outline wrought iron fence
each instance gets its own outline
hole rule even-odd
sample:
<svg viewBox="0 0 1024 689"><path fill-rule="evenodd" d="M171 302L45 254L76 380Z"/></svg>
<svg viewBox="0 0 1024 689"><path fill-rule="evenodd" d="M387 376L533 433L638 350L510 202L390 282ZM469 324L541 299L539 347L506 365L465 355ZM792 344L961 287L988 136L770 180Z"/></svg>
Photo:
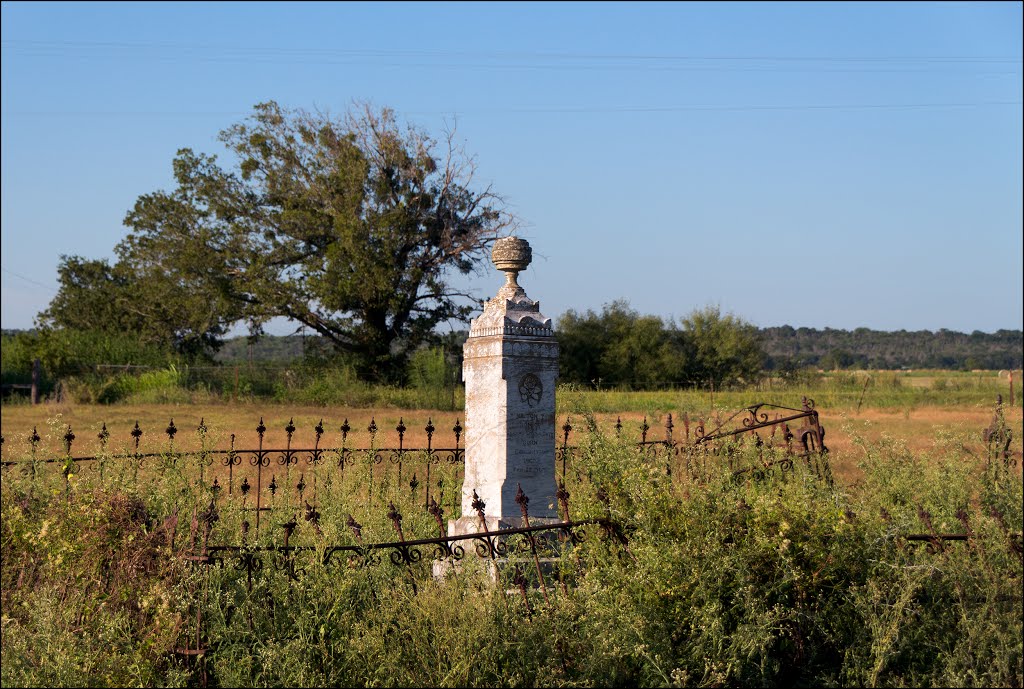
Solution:
<svg viewBox="0 0 1024 689"><path fill-rule="evenodd" d="M709 422L702 418L692 421L686 412L682 417L684 436L677 439L672 413L666 415L663 440L648 439L652 429L645 416L640 427L640 439L636 446L643 454L663 461L667 475L682 469L692 478L699 478L706 470L709 456L723 457L737 479L747 473L759 478L774 469L792 470L794 458L802 458L817 475L831 484L833 479L828 459L828 447L824 444L825 428L821 423L812 399L804 397L802 407L798 409L765 403L759 403L736 411L724 419L717 418L708 431ZM570 433L574 430L568 417L562 427L563 439L557 450L557 460L561 465L561 477L565 481L566 467L577 449L569 443ZM757 462L743 466L738 446L750 438L757 449ZM623 427L620 416L614 426L616 436L621 437ZM803 419L802 425L793 432L788 424ZM762 439L758 431L772 430L767 440ZM769 411L775 411L773 418L769 418Z"/></svg>
<svg viewBox="0 0 1024 689"><path fill-rule="evenodd" d="M175 438L179 431L172 419L163 432L167 437L165 449L158 452L140 452L140 441L144 434L137 421L129 433L131 440L121 452L111 451L111 435L105 424L97 435L97 454L77 455L72 451L77 437L69 426L63 435L63 455L39 458L40 437L35 427L24 440L29 446L28 459L0 458L4 470L20 465L34 475L46 467L58 467L67 475L86 465L102 473L104 466L128 461L138 468L147 463L175 463L183 458L195 458L201 466L223 467L213 482L213 490L256 500L258 509L268 491L272 498L282 486L274 467L284 470L287 481L294 467L302 474L294 487L300 500L307 498L305 473L311 469L336 470L344 482L346 471L359 464L381 467L376 473L395 472L394 481L415 493L422 491L423 506L460 481L466 454L463 444L465 429L458 418L448 432L439 430L429 418L422 430L427 442L409 446L406 439L409 429L401 418L395 428L397 443L377 445L382 430L372 418L362 442L354 441L355 431L346 418L338 427L339 443L325 447L326 428L322 419L314 428L313 447L293 447L293 437L297 429L291 419L285 427L286 441L284 448L265 445L266 426L260 417L255 448L236 447L236 434L230 434L229 448L209 448L204 420L195 428L200 448L187 450L176 447ZM724 417L691 419L688 413L680 415L683 433L679 434L672 414L666 414L662 439L654 439L646 416L639 425L639 440L624 440L621 415L612 428L616 438L635 446L643 457L663 463L665 473L699 479L707 470L709 460L726 464L736 477L762 477L771 471L790 471L795 460L802 460L820 478L832 484L833 478L825 439L826 431L812 400L804 396L800 409L759 402ZM983 431L990 469L1004 472L1017 464L1011 449L1012 434L1005 421L1000 397L991 425ZM586 480L586 468L579 465L579 435L571 417L566 417L555 450L556 473L564 483L572 466L575 480ZM599 430L592 418L587 418L584 432ZM370 495L374 490L375 471L367 473ZM0 452L6 452L6 439L0 434ZM743 445L752 445L757 452L741 452Z"/></svg>
<svg viewBox="0 0 1024 689"><path fill-rule="evenodd" d="M266 489L273 496L281 486L271 467L280 467L289 475L291 469L336 468L344 481L346 470L359 462L396 469L398 485L407 482L413 493L422 488L424 506L429 505L432 496L445 488L436 478L438 465L461 470L466 457L462 441L465 429L457 418L446 441L436 444L439 431L430 418L423 428L427 443L414 447L406 444L407 427L401 418L396 428L397 444L377 446L380 429L373 418L366 429L370 442L352 443L354 430L346 418L338 428L340 442L331 448L321 445L326 432L323 419L313 428L315 441L312 447L293 447L293 437L297 429L291 419L285 427L286 441L285 448L265 446L266 427L261 417L255 429L258 440L257 448L236 448L236 434L231 434L229 448L207 447L208 430L203 419L196 429L200 447L189 451L175 447L175 438L179 431L172 419L164 431L167 448L159 452L140 452L140 441L144 434L137 421L130 432L131 442L121 453L109 450L111 434L104 423L98 435L97 454L76 456L72 449L77 437L69 426L63 437L64 455L38 458L40 438L36 429L25 439L29 446L29 459L1 459L4 469L19 465L29 468L33 475L43 467L59 466L67 476L83 464L101 472L111 462L174 463L186 456L198 459L201 466L218 465L226 469L226 486L216 477L213 490L225 489L228 495L254 496L259 507ZM676 438L672 413L664 421L664 440L651 439L652 427L644 416L635 446L644 456L662 461L668 474L684 472L695 479L706 467L709 456L722 457L737 477L747 473L759 476L774 469L791 470L794 458L803 458L820 477L832 481L824 439L825 433L812 400L805 397L801 410L759 402L713 422L683 414L684 437ZM575 464L579 449L571 417L566 418L555 454L556 471L564 483L570 464ZM758 449L758 461L743 467L737 446L750 439ZM621 439L624 427L620 416L614 426L615 437ZM303 474L295 488L303 500L306 487ZM576 479L583 480L586 472L576 465ZM598 430L592 419L588 419L586 432ZM803 425L793 431L788 424L803 419ZM372 495L374 472L368 474ZM0 453L7 441L0 434ZM252 467L240 479L241 467ZM766 441L759 433L771 429Z"/></svg>
<svg viewBox="0 0 1024 689"><path fill-rule="evenodd" d="M1016 466L1017 460L1011 452L1010 447L1012 440L1012 432L1005 420L1002 395L1000 394L997 399L992 421L982 432L982 438L987 447L987 471L1004 472Z"/></svg>
<svg viewBox="0 0 1024 689"><path fill-rule="evenodd" d="M347 524L353 541L343 544L295 545L290 541L300 526L294 519L282 525L281 544L252 544L247 520L242 522L236 543L212 543L215 527L221 519L217 493L204 510L193 511L186 548L175 550L173 531L171 537L172 555L207 574L211 567L236 570L244 578L246 593L251 595L257 579L270 573L281 573L290 581L298 581L314 563L338 575L355 568L391 565L395 577L405 578L414 596L418 593L417 580L425 576L447 576L460 571L460 564L471 554L488 565L502 595L507 596L504 581L514 586L531 618L535 610L528 589L538 589L546 605L552 603L549 583L568 594L568 585L558 566L545 573L542 560L560 560L588 537L587 528L597 526L599 538L613 540L625 553L629 550L624 528L605 517L570 520L569 515L569 493L562 484L558 492L561 521L531 525L528 511L529 499L519 487L515 500L521 510L522 526L488 530L484 502L474 493L473 507L481 530L466 534L446 534L443 510L433 498L426 510L433 518L438 532L437 537L408 538L402 525L404 515L390 502L387 516L397 537L393 541L365 543L361 526L350 513ZM204 629L203 611L209 594L209 576L192 577L184 612L188 622L179 637L188 643L175 648L176 655L192 660L200 684L206 685L207 656L211 651ZM537 577L531 583L521 568L524 561L531 561ZM307 521L319 532L318 517L307 513ZM421 569L429 564L429 572Z"/></svg>

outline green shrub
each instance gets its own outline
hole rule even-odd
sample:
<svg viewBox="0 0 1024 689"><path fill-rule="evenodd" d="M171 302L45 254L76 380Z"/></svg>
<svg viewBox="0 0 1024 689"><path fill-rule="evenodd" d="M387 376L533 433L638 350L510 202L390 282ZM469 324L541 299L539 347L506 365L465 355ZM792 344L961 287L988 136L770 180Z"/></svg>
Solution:
<svg viewBox="0 0 1024 689"><path fill-rule="evenodd" d="M62 380L64 392L83 401L95 401L106 386L111 385L116 388L120 383L110 383L111 378L119 378L118 368L126 366L172 366L180 364L181 358L169 350L142 343L132 334L117 334L102 332L47 329L3 335L0 357L4 382L30 383L33 360L39 359L42 367L41 391L45 394L53 394Z"/></svg>

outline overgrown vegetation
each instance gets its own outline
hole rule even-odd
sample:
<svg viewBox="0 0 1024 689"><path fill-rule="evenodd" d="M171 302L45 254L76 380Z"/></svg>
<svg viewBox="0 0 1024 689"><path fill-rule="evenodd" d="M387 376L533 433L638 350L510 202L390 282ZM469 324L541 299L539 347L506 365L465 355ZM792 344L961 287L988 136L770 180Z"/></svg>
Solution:
<svg viewBox="0 0 1024 689"><path fill-rule="evenodd" d="M181 366L185 360L171 349L142 343L134 334L68 330L39 330L12 333L4 332L0 344L0 367L3 383L30 383L34 359L40 360L42 377L39 385L44 396L56 393L59 387L70 386L69 394L74 395L73 389L92 388L88 396L98 401L104 397L102 390L106 387L119 385L115 380L119 374L138 366L140 370ZM119 399L106 397L106 402Z"/></svg>
<svg viewBox="0 0 1024 689"><path fill-rule="evenodd" d="M594 389L589 386L564 385L560 387L559 408L569 410L581 404L596 412L610 413L632 411L649 413L682 412L701 415L716 410L734 410L743 408L756 401L773 401L805 395L813 399L820 408L837 409L858 409L862 407L910 409L932 406L989 405L1001 394L1008 403L1008 377L992 372L921 371L825 372L806 370L796 375L763 378L750 385L718 389L703 385L668 387L662 390ZM1014 406L1020 407L1024 400L1019 394L1014 397ZM1014 380L1019 381L1022 373L1016 371Z"/></svg>
<svg viewBox="0 0 1024 689"><path fill-rule="evenodd" d="M339 405L354 407L413 407L446 410L461 409L463 397L458 375L458 360L448 345L417 349L408 359L404 384L371 383L360 378L353 364L344 357L311 347L304 357L253 365L218 365L202 360L189 359L168 349L144 345L131 336L66 330L43 330L4 334L0 354L4 383L29 384L33 359L40 359L42 375L39 391L44 399L85 404L203 403L260 400L294 404Z"/></svg>
<svg viewBox="0 0 1024 689"><path fill-rule="evenodd" d="M361 568L303 560L304 571L293 581L269 559L248 590L245 572L230 566L191 565L172 554L173 515L178 517L176 553L187 547L188 517L208 504L213 470L197 459L160 462L140 472L132 463L111 456L101 470L37 472L7 470L2 485L2 679L4 686L186 685L199 683L198 668L172 651L193 644L195 606L202 610L207 677L214 686L693 686L751 685L1020 686L1022 679L1022 562L1006 531L1019 533L1024 525L1020 473L963 456L959 439L939 442L931 455L911 455L900 440L859 441L862 478L857 485L831 487L798 462L791 471L735 478L718 455L696 458L693 477L680 469L667 476L662 461L645 460L627 443L595 431L587 436L569 472L573 517L610 515L629 537L625 548L595 529L559 563L566 588L549 588L550 605L533 589L528 610L509 580L497 588L474 566L444 580L433 580L425 563L413 568L415 594L406 568L388 562ZM345 522L350 512L362 523L365 542L395 540L385 514L390 500L405 514L406 538L432 536L437 527L387 465L376 475L372 501L366 493L369 462L358 462L344 483L329 462L305 474L308 484L316 477L320 500L320 532L301 520L291 544L354 543ZM250 543L281 543L281 524L293 517L294 473L264 517L262 536ZM938 533L971 532L968 542L950 542L938 553L899 536L927 531L926 517ZM210 542L238 542L243 513L223 503ZM754 448L737 446L735 458L753 461ZM64 426L55 419L47 433L61 435Z"/></svg>

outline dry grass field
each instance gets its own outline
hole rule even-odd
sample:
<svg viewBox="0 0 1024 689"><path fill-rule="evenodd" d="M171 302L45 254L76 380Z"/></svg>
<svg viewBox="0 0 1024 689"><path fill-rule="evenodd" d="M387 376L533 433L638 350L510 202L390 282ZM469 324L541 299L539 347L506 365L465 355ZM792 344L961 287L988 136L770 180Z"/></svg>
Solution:
<svg viewBox="0 0 1024 689"><path fill-rule="evenodd" d="M99 451L98 435L104 423L110 433L109 447L113 452L131 447L131 431L137 421L142 431L140 452L161 452L168 448L167 426L172 419L178 431L174 443L179 449L198 449L201 443L196 430L202 420L208 429L206 446L226 450L235 434L235 449L252 449L258 446L257 426L261 418L266 427L264 448L284 448L287 442L286 425L294 422L293 448L313 448L316 426L322 419L325 431L320 447L338 447L342 441L340 427L346 419L351 427L347 443L349 447L367 447L370 443L369 423L375 422L378 429L375 440L377 447L398 447L398 422L405 423L404 446L416 448L426 446L426 424L429 418L435 427L433 447L452 447L455 438L452 429L457 421L464 424L462 413L421 409L393 409L379 410L241 403L225 405L73 405L69 404L3 405L0 410L4 440L3 457L14 460L28 453L27 439L35 427L40 437L39 457L61 455L66 423L75 434L74 456L89 456ZM900 444L915 456L959 452L966 461L983 462L986 453L981 432L992 422L994 406L924 406L912 408L818 408L835 474L843 483L857 480L857 462L863 455L860 439L874 443L887 439ZM624 437L639 439L644 414L638 411L620 414L594 413L599 429L612 434L617 420L622 420ZM1017 461L1015 471L1021 471L1022 408L1005 408L1006 420L1013 433L1012 450ZM651 427L647 439L663 439L665 415L654 414L646 418ZM558 427L568 420L575 427L569 443L585 425L581 416L559 412ZM685 435L680 413L674 414L674 437L680 441ZM727 417L732 410L721 409L711 419ZM557 431L557 442L562 443L562 432ZM696 423L697 415L688 415Z"/></svg>

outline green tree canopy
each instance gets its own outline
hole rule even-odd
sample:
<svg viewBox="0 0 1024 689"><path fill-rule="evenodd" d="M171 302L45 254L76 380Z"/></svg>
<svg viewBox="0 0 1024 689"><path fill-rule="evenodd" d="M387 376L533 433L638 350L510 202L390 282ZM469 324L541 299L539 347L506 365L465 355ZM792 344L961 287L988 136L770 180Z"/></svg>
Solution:
<svg viewBox="0 0 1024 689"><path fill-rule="evenodd" d="M90 260L72 256L62 256L58 271L60 289L47 309L37 319L44 330L57 329L135 337L144 345L159 348L171 348L191 358L205 355L216 348L234 318L239 316L240 310L226 298L218 286L199 275L176 253L190 247L167 243L160 247L173 253L169 256L135 250L122 243L117 249L121 259L112 266L105 260ZM196 266L209 257L197 256Z"/></svg>
<svg viewBox="0 0 1024 689"><path fill-rule="evenodd" d="M693 351L696 378L695 382L709 381L719 386L754 380L761 374L765 361L765 355L760 343L756 327L731 314L722 315L719 307L709 306L693 312L681 321L683 332Z"/></svg>
<svg viewBox="0 0 1024 689"><path fill-rule="evenodd" d="M679 384L712 383L719 386L756 378L760 374L764 358L758 341L756 328L732 315L723 316L715 306L695 311L682 321L682 329L655 316L641 316L622 299L604 306L600 314L590 311L580 314L570 310L558 320L557 335L560 345L560 374L563 381L587 384L646 386L669 383Z"/></svg>
<svg viewBox="0 0 1024 689"><path fill-rule="evenodd" d="M453 272L469 273L485 255L490 243L515 222L491 187L473 189L475 167L449 132L439 155L437 142L415 127L399 127L391 110L363 106L339 119L327 114L290 110L271 102L258 104L249 118L222 131L219 138L231 154L232 166L223 168L214 157L182 148L173 161L177 189L142 195L124 220L131 233L117 246L118 263L110 267L76 258L66 260L67 267L89 268L89 280L62 278L60 292L45 317L57 326L107 311L94 309L96 285L124 290L118 309L151 318L152 308L141 303L159 301L179 319L172 331L214 341L234 322L245 321L255 333L271 318L283 316L313 329L354 360L362 376L380 380L398 375L407 354L434 337L434 327L448 319L467 321L475 301L449 283ZM74 305L91 306L72 316Z"/></svg>
<svg viewBox="0 0 1024 689"><path fill-rule="evenodd" d="M679 331L667 325L657 316L642 316L624 300L618 300L604 306L600 315L589 309L584 315L570 310L559 319L556 331L560 346L560 366L562 380L588 384L644 386L669 382L684 382L688 377L689 353Z"/></svg>

